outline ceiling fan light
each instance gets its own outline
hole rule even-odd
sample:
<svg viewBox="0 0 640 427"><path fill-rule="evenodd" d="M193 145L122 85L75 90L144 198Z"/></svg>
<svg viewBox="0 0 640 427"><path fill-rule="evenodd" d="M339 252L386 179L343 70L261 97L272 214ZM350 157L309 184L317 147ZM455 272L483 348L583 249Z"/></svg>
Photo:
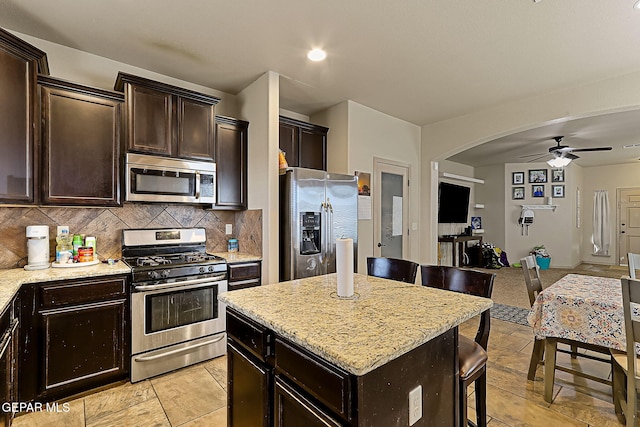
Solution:
<svg viewBox="0 0 640 427"><path fill-rule="evenodd" d="M547 161L548 166L559 168L567 166L571 161L571 159L564 157L554 157L554 158Z"/></svg>

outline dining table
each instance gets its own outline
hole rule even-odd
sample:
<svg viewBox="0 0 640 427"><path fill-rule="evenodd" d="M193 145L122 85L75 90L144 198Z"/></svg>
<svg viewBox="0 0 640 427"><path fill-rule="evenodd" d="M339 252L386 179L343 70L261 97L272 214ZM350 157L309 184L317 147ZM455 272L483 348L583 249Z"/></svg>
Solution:
<svg viewBox="0 0 640 427"><path fill-rule="evenodd" d="M544 399L551 403L554 383L556 346L559 340L565 342L584 343L587 347L591 346L602 353L610 349L626 351L626 342L621 284L620 279L576 274L568 274L541 291L538 295L527 317L527 321L533 329L536 339L545 340ZM592 379L599 380L589 375L581 375Z"/></svg>

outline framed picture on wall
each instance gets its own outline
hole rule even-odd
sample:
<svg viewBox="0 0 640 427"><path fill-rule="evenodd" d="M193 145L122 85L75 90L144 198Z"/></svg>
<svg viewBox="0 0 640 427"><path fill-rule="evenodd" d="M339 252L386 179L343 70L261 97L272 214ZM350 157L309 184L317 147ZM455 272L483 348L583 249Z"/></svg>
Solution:
<svg viewBox="0 0 640 427"><path fill-rule="evenodd" d="M524 184L524 172L513 172L512 175L512 185L520 185Z"/></svg>
<svg viewBox="0 0 640 427"><path fill-rule="evenodd" d="M544 185L533 185L532 188L532 197L544 197Z"/></svg>
<svg viewBox="0 0 640 427"><path fill-rule="evenodd" d="M523 187L513 187L512 190L512 199L515 200L523 200L525 197L525 188Z"/></svg>
<svg viewBox="0 0 640 427"><path fill-rule="evenodd" d="M564 175L565 170L561 168L557 169L553 169L551 170L552 178L552 182L565 182L565 173Z"/></svg>
<svg viewBox="0 0 640 427"><path fill-rule="evenodd" d="M546 183L547 181L547 169L538 169L534 170L529 170L529 183Z"/></svg>
<svg viewBox="0 0 640 427"><path fill-rule="evenodd" d="M564 198L564 185L553 185L552 188L552 197L559 198Z"/></svg>

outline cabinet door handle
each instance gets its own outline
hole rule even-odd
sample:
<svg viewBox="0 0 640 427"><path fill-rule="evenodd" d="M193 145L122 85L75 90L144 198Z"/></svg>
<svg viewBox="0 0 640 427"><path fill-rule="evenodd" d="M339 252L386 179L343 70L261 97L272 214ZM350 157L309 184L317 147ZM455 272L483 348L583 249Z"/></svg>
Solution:
<svg viewBox="0 0 640 427"><path fill-rule="evenodd" d="M377 245L377 247L387 246L385 245L380 242L378 242Z"/></svg>

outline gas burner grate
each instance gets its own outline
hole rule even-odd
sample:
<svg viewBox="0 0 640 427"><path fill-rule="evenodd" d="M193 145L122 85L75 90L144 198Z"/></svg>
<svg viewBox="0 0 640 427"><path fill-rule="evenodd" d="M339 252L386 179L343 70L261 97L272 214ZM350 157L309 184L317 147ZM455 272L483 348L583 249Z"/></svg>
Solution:
<svg viewBox="0 0 640 427"><path fill-rule="evenodd" d="M138 257L136 260L136 266L155 266L171 264L170 260L164 257L158 256L147 256L143 257Z"/></svg>

